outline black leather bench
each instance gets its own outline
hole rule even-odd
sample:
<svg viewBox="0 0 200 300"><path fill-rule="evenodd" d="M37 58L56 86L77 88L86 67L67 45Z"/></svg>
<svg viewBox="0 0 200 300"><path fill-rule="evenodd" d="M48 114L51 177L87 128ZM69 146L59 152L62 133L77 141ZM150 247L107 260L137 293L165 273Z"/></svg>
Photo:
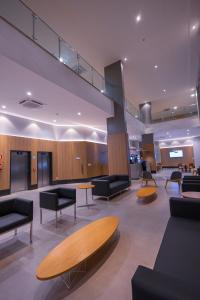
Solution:
<svg viewBox="0 0 200 300"><path fill-rule="evenodd" d="M30 223L30 242L32 242L32 231L33 209L33 201L19 198L13 198L15 199L3 200L5 201L0 201L0 234L2 234L6 232L11 230L15 230L15 234L17 234L17 228L24 225L28 223Z"/></svg>
<svg viewBox="0 0 200 300"><path fill-rule="evenodd" d="M112 176L107 176L92 180L92 184L95 186L92 190L92 194L98 196L104 197L108 200L113 196L128 188L131 184L131 182L128 175L110 175Z"/></svg>
<svg viewBox="0 0 200 300"><path fill-rule="evenodd" d="M157 258L153 270L142 266L139 266L132 279L132 295L134 300L195 300L200 299L200 287L199 283L200 273L200 240L199 236L200 230L200 200L194 199L170 198L170 205L171 217L169 220Z"/></svg>
<svg viewBox="0 0 200 300"><path fill-rule="evenodd" d="M182 192L193 191L195 191L200 192L200 176L184 176L182 184Z"/></svg>
<svg viewBox="0 0 200 300"><path fill-rule="evenodd" d="M65 208L69 206L74 205L74 217L76 220L76 189L70 188L55 188L57 189L47 190L49 191L40 192L40 222L42 225L42 208L55 211L56 215L56 227L57 225L57 211L60 211Z"/></svg>

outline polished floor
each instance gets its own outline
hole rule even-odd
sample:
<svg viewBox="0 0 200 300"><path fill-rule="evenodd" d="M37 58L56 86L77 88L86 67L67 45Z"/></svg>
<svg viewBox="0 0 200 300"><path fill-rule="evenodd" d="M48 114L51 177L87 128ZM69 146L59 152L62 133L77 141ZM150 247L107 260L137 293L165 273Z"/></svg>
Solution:
<svg viewBox="0 0 200 300"><path fill-rule="evenodd" d="M29 244L28 226L21 227L16 238L12 232L0 236L0 300L51 300L64 299L75 300L80 299L131 300L131 279L138 265L141 264L152 268L169 218L169 196L179 196L177 184L173 183L169 184L168 189L164 189L165 179L171 171L165 172L155 175L158 185L158 190L157 197L154 201L145 203L137 200L136 195L136 191L140 186L140 182L133 182L131 188L108 202L95 198L96 207L89 208L77 208L77 220L74 224L73 213L73 207L63 210L63 215L59 218L58 227L55 229L55 214L49 211L44 211L43 219L44 225L39 225L39 191L46 189L44 188L33 191L27 191L14 194L23 198L32 199L34 203L33 245ZM36 279L35 272L37 266L41 260L48 252L51 249L70 234L85 225L94 220L107 215L117 215L120 219L119 233L111 245L96 257L95 261L91 262L87 272L73 284L70 290L67 289L61 278L41 282ZM85 192L77 189L77 202L80 204L85 202ZM0 199L7 199L13 196L9 195L1 198ZM75 184L67 186L77 186ZM91 203L91 194L89 197Z"/></svg>

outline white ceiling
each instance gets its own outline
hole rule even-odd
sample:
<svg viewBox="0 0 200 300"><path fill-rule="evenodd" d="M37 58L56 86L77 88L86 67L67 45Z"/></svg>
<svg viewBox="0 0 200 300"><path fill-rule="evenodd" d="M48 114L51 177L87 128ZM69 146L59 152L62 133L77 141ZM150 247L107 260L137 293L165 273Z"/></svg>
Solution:
<svg viewBox="0 0 200 300"><path fill-rule="evenodd" d="M110 116L102 110L82 99L51 82L25 68L1 55L0 56L0 111L49 123L53 123L53 119L57 121L56 124L59 125L63 124L65 125L82 124L94 127L98 129L105 130L106 128L106 118ZM43 109L31 109L25 108L18 104L18 101L29 98L26 94L27 90L32 92L32 98L46 104ZM6 105L6 110L2 109L1 105ZM81 111L81 116L76 115Z"/></svg>
<svg viewBox="0 0 200 300"><path fill-rule="evenodd" d="M126 97L136 104L146 101L162 100L180 105L190 100L191 88L195 87L197 78L198 60L198 55L199 45L197 44L198 34L198 30L192 31L192 25L199 24L200 8L200 0L103 0L99 1L89 0L70 0L66 1L62 0L23 0L29 6L57 32L67 41L72 44L85 59L98 70L102 73L105 66L119 59L129 58L125 65L125 85ZM135 18L139 12L142 17L141 23L136 24ZM158 70L154 69L154 64L158 64ZM163 88L167 90L166 95L162 93Z"/></svg>

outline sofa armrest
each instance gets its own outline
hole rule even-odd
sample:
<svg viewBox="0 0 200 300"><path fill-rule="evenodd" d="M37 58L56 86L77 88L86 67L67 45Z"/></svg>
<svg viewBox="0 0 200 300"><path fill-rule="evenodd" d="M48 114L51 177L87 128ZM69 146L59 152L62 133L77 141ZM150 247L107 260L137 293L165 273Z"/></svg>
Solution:
<svg viewBox="0 0 200 300"><path fill-rule="evenodd" d="M14 199L8 199L10 200L6 200L0 201L0 216L2 216L12 212L14 208Z"/></svg>
<svg viewBox="0 0 200 300"><path fill-rule="evenodd" d="M184 198L177 198L173 197L171 198L170 199L170 210L171 216L175 217L179 217L197 220L200 220L200 199Z"/></svg>
<svg viewBox="0 0 200 300"><path fill-rule="evenodd" d="M132 295L134 300L183 300L181 299L187 300L191 300L191 299L195 300L199 299L200 288L196 287L198 286L188 284L166 274L161 273L157 271L149 269L143 266L139 266L134 275L132 279Z"/></svg>
<svg viewBox="0 0 200 300"><path fill-rule="evenodd" d="M59 197L72 199L75 200L76 200L76 189L72 188L59 188L58 193Z"/></svg>
<svg viewBox="0 0 200 300"><path fill-rule="evenodd" d="M58 197L57 193L47 192L40 192L40 208L44 208L52 210L57 210L58 206Z"/></svg>
<svg viewBox="0 0 200 300"><path fill-rule="evenodd" d="M96 186L92 189L92 194L95 195L104 196L108 196L110 195L109 180L106 180L96 179L91 181L92 185Z"/></svg>
<svg viewBox="0 0 200 300"><path fill-rule="evenodd" d="M127 175L117 175L118 180L125 181L129 181L129 176Z"/></svg>
<svg viewBox="0 0 200 300"><path fill-rule="evenodd" d="M32 200L28 200L19 198L15 198L14 201L14 211L23 215L24 215L28 216L30 221L34 220L33 219L33 202Z"/></svg>

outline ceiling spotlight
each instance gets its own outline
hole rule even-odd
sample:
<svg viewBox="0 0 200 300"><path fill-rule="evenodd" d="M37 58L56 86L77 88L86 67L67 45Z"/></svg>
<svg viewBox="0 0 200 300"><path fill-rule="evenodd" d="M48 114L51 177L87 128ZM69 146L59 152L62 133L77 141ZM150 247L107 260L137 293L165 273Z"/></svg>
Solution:
<svg viewBox="0 0 200 300"><path fill-rule="evenodd" d="M193 31L197 29L197 25L193 25L192 28Z"/></svg>
<svg viewBox="0 0 200 300"><path fill-rule="evenodd" d="M161 90L164 92L162 93L166 93L166 89Z"/></svg>
<svg viewBox="0 0 200 300"><path fill-rule="evenodd" d="M190 95L191 98L194 98L196 96L194 92L193 94Z"/></svg>
<svg viewBox="0 0 200 300"><path fill-rule="evenodd" d="M154 65L154 68L157 69L158 69L158 65Z"/></svg>
<svg viewBox="0 0 200 300"><path fill-rule="evenodd" d="M128 60L126 56L124 59L124 63L125 62Z"/></svg>
<svg viewBox="0 0 200 300"><path fill-rule="evenodd" d="M175 106L173 108L174 110L178 110L176 109L179 107Z"/></svg>
<svg viewBox="0 0 200 300"><path fill-rule="evenodd" d="M81 116L81 112L78 112L77 115L80 116Z"/></svg>
<svg viewBox="0 0 200 300"><path fill-rule="evenodd" d="M63 61L63 58L61 57L60 56L59 60L62 64Z"/></svg>
<svg viewBox="0 0 200 300"><path fill-rule="evenodd" d="M56 123L57 122L54 118L53 122Z"/></svg>
<svg viewBox="0 0 200 300"><path fill-rule="evenodd" d="M2 105L2 107L1 105L2 109L6 109L6 105Z"/></svg>
<svg viewBox="0 0 200 300"><path fill-rule="evenodd" d="M101 93L104 93L104 91L105 90L101 89Z"/></svg>
<svg viewBox="0 0 200 300"><path fill-rule="evenodd" d="M196 90L196 88L191 88L191 90L192 92Z"/></svg>
<svg viewBox="0 0 200 300"><path fill-rule="evenodd" d="M32 96L32 94L29 90L26 94L28 95L26 96Z"/></svg>
<svg viewBox="0 0 200 300"><path fill-rule="evenodd" d="M188 132L191 130L187 129L187 133Z"/></svg>
<svg viewBox="0 0 200 300"><path fill-rule="evenodd" d="M136 17L136 21L138 24L141 20L142 19L141 14L138 14Z"/></svg>

